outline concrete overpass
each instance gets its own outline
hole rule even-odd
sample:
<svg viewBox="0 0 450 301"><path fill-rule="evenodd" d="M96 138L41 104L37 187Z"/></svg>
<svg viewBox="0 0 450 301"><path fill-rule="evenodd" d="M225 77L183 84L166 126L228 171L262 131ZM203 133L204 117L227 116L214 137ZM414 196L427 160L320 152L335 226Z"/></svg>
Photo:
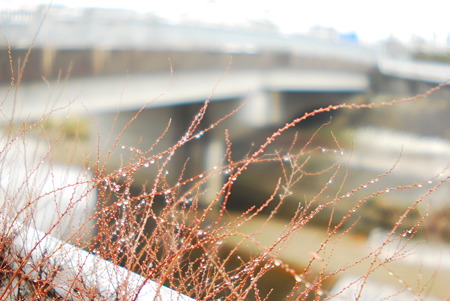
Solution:
<svg viewBox="0 0 450 301"><path fill-rule="evenodd" d="M107 136L115 119L117 131L145 104L148 108L131 127L121 143L132 146L140 141L142 147L149 147L161 133L171 117L176 121L167 136L167 147L179 138L202 102L209 97L216 103L211 109L211 122L232 110L245 100L246 104L232 123L239 135L250 132L252 128L282 124L309 108L327 105L331 102L346 101L354 94L386 91L410 95L439 81L450 77L450 66L440 68L439 78L434 77L434 72L412 77L408 68L398 68L398 60L381 60L374 51L358 44L335 40L325 41L306 36L284 36L265 23L246 28L231 28L209 27L199 24L170 24L150 15L143 15L124 11L87 9L81 10L70 10L60 7L50 8L38 7L33 9L2 14L1 29L5 37L4 41L11 46L13 59L23 59L30 45L34 46L19 89L9 89L10 74L2 73L0 92L5 98L1 117L4 124L13 116L16 121L34 120L52 109L71 103L70 107L54 113L64 116L91 113L98 122L101 136ZM2 70L9 70L9 60L3 59ZM289 100L288 94L293 92L304 96ZM69 80L57 79L62 73L61 79L67 71ZM168 57L174 70L171 75ZM199 155L201 161L209 155ZM8 57L5 49L2 57ZM427 69L422 65L418 71Z"/></svg>
<svg viewBox="0 0 450 301"><path fill-rule="evenodd" d="M153 15L121 10L89 9L72 9L56 6L38 6L33 8L0 12L0 30L3 36L0 66L4 72L0 72L0 82L7 85L11 78L7 49L7 45L11 47L13 60L23 60L29 47L34 46L21 80L29 82L41 81L42 77L49 81L54 80L68 72L71 79L65 86L66 91L77 89L85 91L81 97L87 97L94 84L109 103L114 97L110 88L102 89L106 85L120 87L125 80L132 89L134 100L122 98L122 103L129 103L131 108L135 102L142 102L161 93L161 89L151 90L155 86L166 87L169 67L168 58L175 72L171 91L172 99L166 98L166 105L180 103L178 93L185 95L185 102L203 100L227 68L232 70L220 86L224 87L228 82L232 83L232 89L222 93L226 88L218 88L215 94L218 99L225 98L227 93L235 97L238 90L244 88L247 94L260 90L275 91L287 90L294 91L364 90L368 89L367 80L371 89L380 90L389 83L383 77L400 79L419 87L421 83L435 84L450 79L450 66L381 57L377 51L359 44L335 39L324 40L304 35L282 35L273 25L261 22L238 28L194 23L172 23ZM409 87L401 89L407 94L416 92ZM347 87L341 83L352 79L356 81ZM39 92L33 87L29 93L39 95L47 92ZM85 103L96 103L93 107L98 107L98 101L85 100ZM204 85L199 81L191 86L195 78L200 78ZM194 96L190 90L203 91ZM181 82L186 84L181 92ZM405 86L395 82L396 87Z"/></svg>

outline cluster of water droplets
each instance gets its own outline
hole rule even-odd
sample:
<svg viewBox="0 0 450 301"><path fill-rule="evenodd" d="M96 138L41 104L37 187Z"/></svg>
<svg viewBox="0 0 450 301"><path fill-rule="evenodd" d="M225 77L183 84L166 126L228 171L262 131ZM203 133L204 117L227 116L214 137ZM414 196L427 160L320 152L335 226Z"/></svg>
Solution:
<svg viewBox="0 0 450 301"><path fill-rule="evenodd" d="M338 154L342 156L345 154L343 150L331 149L321 147L323 148L320 149L322 153L333 153Z"/></svg>
<svg viewBox="0 0 450 301"><path fill-rule="evenodd" d="M194 135L195 140L196 139L200 139L204 134L204 131L200 131L200 132Z"/></svg>
<svg viewBox="0 0 450 301"><path fill-rule="evenodd" d="M291 155L289 153L285 155L284 155L282 159L283 161L283 162L287 163L291 163L292 159L293 159Z"/></svg>
<svg viewBox="0 0 450 301"><path fill-rule="evenodd" d="M119 192L121 188L121 186L116 182L112 179L109 179L107 178L103 181L102 185L104 189L108 189L113 192Z"/></svg>
<svg viewBox="0 0 450 301"><path fill-rule="evenodd" d="M312 287L312 283L307 281L305 278L304 274L300 274L298 273L287 264L278 258L274 258L270 263L273 267L278 267L283 269L284 271L293 276L294 280L298 283L303 283L306 289ZM324 294L323 290L318 290L314 292L320 296Z"/></svg>
<svg viewBox="0 0 450 301"><path fill-rule="evenodd" d="M388 272L389 276L392 276L398 279L396 280L401 284L405 284L405 282L391 271ZM409 291L413 291L412 287L408 285L406 289ZM419 278L420 280L423 276L420 272L419 274Z"/></svg>

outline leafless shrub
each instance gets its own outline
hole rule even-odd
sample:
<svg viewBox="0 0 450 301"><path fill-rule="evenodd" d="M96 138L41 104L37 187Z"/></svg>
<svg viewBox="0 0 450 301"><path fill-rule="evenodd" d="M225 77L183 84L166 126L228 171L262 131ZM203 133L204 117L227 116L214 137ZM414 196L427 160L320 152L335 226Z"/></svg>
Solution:
<svg viewBox="0 0 450 301"><path fill-rule="evenodd" d="M50 139L45 140L46 148L42 153L27 140L30 132L41 125L51 114L44 116L38 121L16 125L12 119L3 137L0 153L2 160L2 195L0 272L2 284L1 300L46 300L51 299L102 300L101 294L95 286L86 284L81 274L70 277L64 284L72 293L65 297L57 291L63 286L54 283L55 275L64 272L58 269L49 270L45 262L51 261L56 252L47 255L36 264L31 262L32 252L23 254L11 246L18 228L29 225L42 229L45 236L53 234L84 248L89 252L141 275L148 281L153 280L199 300L271 300L274 290L260 287L265 276L276 270L288 276L291 282L285 298L289 300L329 299L345 291L329 294L326 282L356 266L365 266L356 300L360 297L368 278L379 269L390 269L389 264L407 256L415 250L409 243L427 219L427 213L406 228L404 221L425 199L447 182L449 177L436 178L426 192L396 217L396 221L381 244L360 258L353 258L348 262L335 265L335 248L358 224L361 208L370 200L387 192L422 187L425 183L413 183L409 185L383 188L367 194L363 193L365 188L388 176L396 167L348 191L341 188L349 172L344 156L315 170L309 163L311 155L327 150L314 142L320 131L328 131L329 123L323 125L306 140L294 135L287 150L276 146L277 140L303 121L316 115L337 110L362 110L393 106L425 98L447 84L442 84L422 94L413 97L381 103L331 105L307 113L287 123L267 137L266 141L237 160L234 155L230 134L225 130L224 137L227 148L222 160L213 168L192 176L187 172L189 161L182 168L177 182L173 183L167 178L166 171L170 161L179 150L202 134L212 131L221 123L236 112L231 112L213 124L204 126L203 118L210 104L208 99L195 116L182 137L172 146L158 153L154 149L165 135L164 131L150 149L141 149L137 146L122 146L129 151L129 161L118 169L108 173L108 159L91 163L91 177L79 172L80 176L62 181L55 178L56 163L52 161L55 142ZM253 166L266 167L269 175L278 170L278 178L271 194L263 202L237 214L227 211L227 205L233 195L233 186ZM325 214L324 239L311 255L304 269L295 268L280 258L283 251L292 239L319 216ZM301 182L319 175L327 177L320 189L295 208L276 240L267 243L260 240L259 233L270 230L271 222L276 220L279 211ZM136 193L134 175L143 168L154 169L155 178ZM115 300L135 300L140 291L131 290L123 283L117 289ZM424 283L413 289L413 284L403 284L418 298L425 298L428 284ZM342 202L351 199L352 203L347 213L337 219L333 209ZM208 181L216 177L223 178L223 186L217 191L206 193ZM338 138L333 136L334 150L339 153L345 151ZM245 232L243 227L257 222L260 227L253 232ZM244 259L241 250L250 244L255 250ZM12 77L11 92L19 88L20 72L17 78ZM98 197L94 212L88 200L94 194ZM54 208L55 217L47 220L48 206ZM392 245L396 246L388 256L381 254ZM119 135L113 148L122 148ZM204 195L215 195L205 205ZM82 220L75 215L85 212L87 216ZM52 184L49 189L44 188L42 181ZM39 208L45 210L44 218L40 217ZM130 122L138 119L143 107ZM20 152L14 149L13 145L21 146Z"/></svg>

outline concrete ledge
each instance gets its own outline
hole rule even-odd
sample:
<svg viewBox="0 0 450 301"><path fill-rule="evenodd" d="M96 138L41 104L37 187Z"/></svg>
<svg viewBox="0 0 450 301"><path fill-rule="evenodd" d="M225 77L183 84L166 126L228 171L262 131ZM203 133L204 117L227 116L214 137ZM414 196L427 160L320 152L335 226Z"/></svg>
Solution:
<svg viewBox="0 0 450 301"><path fill-rule="evenodd" d="M95 292L96 298L104 300L129 300L148 301L152 300L169 301L176 300L191 301L194 300L175 291L127 270L101 258L33 228L16 223L11 227L13 235L12 244L6 258L8 262L14 269L18 269L20 260L27 258L28 262L21 268L22 272L34 278L49 281L54 291L65 299L72 300L84 300L79 291L85 291Z"/></svg>

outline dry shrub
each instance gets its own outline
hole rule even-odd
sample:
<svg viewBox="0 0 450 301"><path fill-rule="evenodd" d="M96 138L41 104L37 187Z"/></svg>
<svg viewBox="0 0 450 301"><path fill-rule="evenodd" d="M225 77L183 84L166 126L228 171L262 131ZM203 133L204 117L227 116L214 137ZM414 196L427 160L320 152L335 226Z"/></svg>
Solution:
<svg viewBox="0 0 450 301"><path fill-rule="evenodd" d="M331 271L327 268L334 260L334 249L358 224L361 209L371 200L390 191L419 188L423 183L379 189L364 195L364 189L390 174L396 167L348 191L342 191L340 187L346 178L348 171L344 157L315 170L309 170L310 156L325 149L314 142L319 131L329 131L326 123L305 140L294 135L288 148L282 149L276 145L277 140L303 121L316 115L336 110L362 110L399 105L424 98L447 84L442 84L420 95L404 99L381 103L331 105L307 113L287 123L267 137L264 143L237 159L233 154L232 140L228 132L223 133L227 151L214 168L191 176L189 162L182 166L177 183L172 183L167 176L167 169L171 160L180 149L215 128L236 112L231 112L211 125L204 125L203 119L210 104L208 99L195 116L182 137L172 146L161 152L154 150L165 134L164 131L150 149L141 149L137 146L123 146L129 153L129 160L117 170L108 171L109 153L103 161L101 153L91 165L91 178L80 171L80 177L63 182L52 180L56 173L52 155L56 142L48 137L43 157L37 155L36 149L23 139L34 129L41 126L56 109L37 121L18 125L10 119L8 132L4 134L1 154L5 165L15 143L24 146L22 157L29 155L33 158L18 166L10 163L9 170L2 169L2 182L6 176L15 177L23 167L27 175L13 186L3 186L1 237L2 300L30 300L63 299L52 280L58 271L46 269L44 261L52 258L51 254L39 265L26 270L31 254L14 254L10 243L18 232L13 224L20 222L20 227L30 224L45 231L45 235L54 234L111 262L199 300L272 300L277 287L261 288L261 282L276 283L277 279L264 279L275 269L290 278L289 287L283 298L287 300L319 300L334 297L327 290L326 283L356 266L365 264L365 273L357 280L362 282L358 294L360 295L368 278L379 269L389 269L388 265L414 251L408 243L423 226L427 216L423 215L411 225L405 225L403 221L430 195L447 182L448 177L436 178L425 194L396 216L396 221L381 244L361 258L354 258ZM277 181L270 196L243 212L233 213L227 209L235 184L254 165L271 177L278 170ZM308 264L301 270L279 259L282 253L293 237L324 213L325 215L324 239L311 255ZM265 231L271 231L270 226L278 217L278 213L302 181L321 174L327 178L319 190L295 207L276 240L266 243L261 242L258 235ZM66 299L102 300L102 296L95 287L84 285L82 275L74 275L71 286L76 293ZM45 197L50 197L50 204L55 206L55 218L45 227L36 223L39 209ZM143 168L153 170L155 177L146 185L137 188L134 182L136 173ZM135 300L138 292L129 292L125 283L117 288L116 298L123 300ZM355 196L349 210L337 219L333 214L334 207ZM419 298L426 298L427 282L417 288L410 284L403 285ZM48 190L35 189L43 186L39 175L43 170L53 187ZM94 193L98 194L95 212L84 202ZM211 192L208 182L218 178L223 184L219 190ZM11 93L18 89L20 82L20 72L18 78L12 77ZM250 233L243 230L245 226L258 222L259 229ZM334 135L334 151L345 152L339 141ZM381 253L394 243L397 247L386 257ZM240 251L252 244L254 252L245 256ZM111 152L122 147L118 136ZM126 127L140 116L144 106L130 121ZM74 216L86 211L84 219ZM20 285L33 287L26 290Z"/></svg>

